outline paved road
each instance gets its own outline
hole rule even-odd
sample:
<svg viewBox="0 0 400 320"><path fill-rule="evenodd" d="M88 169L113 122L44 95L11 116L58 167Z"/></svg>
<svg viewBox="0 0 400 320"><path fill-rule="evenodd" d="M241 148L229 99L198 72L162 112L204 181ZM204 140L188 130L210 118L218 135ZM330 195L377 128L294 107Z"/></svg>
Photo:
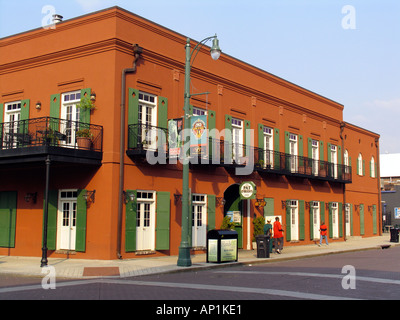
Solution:
<svg viewBox="0 0 400 320"><path fill-rule="evenodd" d="M79 280L69 281L56 279L56 289L42 289L42 278L33 278L1 275L0 280L0 300L29 299L33 300L44 299L54 300L73 299L106 300L155 300L151 306L150 312L184 312L184 309L168 309L168 300L188 300L193 301L191 313L199 313L203 308L203 313L217 310L209 310L210 305L218 304L221 300L230 301L230 310L223 304L218 306L218 312L234 312L242 314L246 311L242 308L241 300L298 299L341 299L400 299L400 247L383 250L371 250L289 261L249 266L234 267L195 272L188 272L138 277ZM45 281L46 286L51 286L51 281ZM175 301L171 305L180 306ZM202 303L207 299L207 304Z"/></svg>

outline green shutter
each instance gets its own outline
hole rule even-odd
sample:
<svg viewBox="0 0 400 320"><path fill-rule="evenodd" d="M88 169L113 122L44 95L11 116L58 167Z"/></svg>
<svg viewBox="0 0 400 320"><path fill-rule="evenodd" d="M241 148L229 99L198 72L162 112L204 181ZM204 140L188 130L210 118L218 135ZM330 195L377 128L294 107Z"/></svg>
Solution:
<svg viewBox="0 0 400 320"><path fill-rule="evenodd" d="M17 196L17 192L0 192L0 247L13 248L15 247L16 218Z"/></svg>
<svg viewBox="0 0 400 320"><path fill-rule="evenodd" d="M312 138L308 138L307 141L308 158L312 159L313 158L312 153Z"/></svg>
<svg viewBox="0 0 400 320"><path fill-rule="evenodd" d="M350 205L350 235L353 236L353 205Z"/></svg>
<svg viewBox="0 0 400 320"><path fill-rule="evenodd" d="M319 149L320 155L319 159L320 161L324 161L324 143L323 141L319 141Z"/></svg>
<svg viewBox="0 0 400 320"><path fill-rule="evenodd" d="M328 212L329 218L329 223L328 230L329 228L328 234L329 232L329 238L333 238L333 221L332 206L332 202L329 202L329 214Z"/></svg>
<svg viewBox="0 0 400 320"><path fill-rule="evenodd" d="M208 117L207 115L208 120L209 138L208 142L209 154L209 158L212 159L213 151L214 146L216 145L216 140L215 142L216 136L216 131L215 133L216 125L216 112L211 110L208 110Z"/></svg>
<svg viewBox="0 0 400 320"><path fill-rule="evenodd" d="M331 145L332 147L331 143L327 143L327 162L330 163L332 162L331 155Z"/></svg>
<svg viewBox="0 0 400 320"><path fill-rule="evenodd" d="M56 246L57 224L57 218L58 196L58 190L49 190L48 201L48 210L47 233L47 248L50 250L56 250ZM45 200L44 198L43 210L44 212L45 206ZM43 222L43 229L44 227L44 220ZM44 219L44 214L43 217Z"/></svg>
<svg viewBox="0 0 400 320"><path fill-rule="evenodd" d="M264 208L264 217L270 216L274 216L274 198L264 198L265 203L266 201L266 206Z"/></svg>
<svg viewBox="0 0 400 320"><path fill-rule="evenodd" d="M60 118L60 113L61 99L61 95L59 94L52 94L50 100L50 117L55 118Z"/></svg>
<svg viewBox="0 0 400 320"><path fill-rule="evenodd" d="M314 229L313 220L314 219L313 215L313 211L311 205L311 204L313 201L308 202L310 203L309 210L309 224L310 236L310 240L314 240L314 231L313 233Z"/></svg>
<svg viewBox="0 0 400 320"><path fill-rule="evenodd" d="M285 155L286 153L285 160L285 168L282 168L288 171L290 170L290 157L288 156L290 153L290 133L287 131L285 131Z"/></svg>
<svg viewBox="0 0 400 320"><path fill-rule="evenodd" d="M85 193L86 195L86 190L78 190L77 202L76 225L76 246L75 250L78 252L84 252L86 249L86 240L87 218L87 203L84 197Z"/></svg>
<svg viewBox="0 0 400 320"><path fill-rule="evenodd" d="M365 176L365 160L366 159L362 160L362 167L363 165L362 170L362 175Z"/></svg>
<svg viewBox="0 0 400 320"><path fill-rule="evenodd" d="M320 223L325 222L326 224L325 213L325 202L321 201L320 204Z"/></svg>
<svg viewBox="0 0 400 320"><path fill-rule="evenodd" d="M165 129L169 128L168 127L168 99L164 97L159 96L158 99L158 127Z"/></svg>
<svg viewBox="0 0 400 320"><path fill-rule="evenodd" d="M285 230L286 236L286 241L290 241L291 239L291 213L289 203L290 205L290 200L286 200L286 220L285 222L286 226Z"/></svg>
<svg viewBox="0 0 400 320"><path fill-rule="evenodd" d="M19 133L28 133L28 124L29 116L30 104L30 100L28 99L26 100L22 100L21 102L21 106L20 121L21 119L20 125L18 129Z"/></svg>
<svg viewBox="0 0 400 320"><path fill-rule="evenodd" d="M360 235L364 235L365 233L364 216L364 204L360 204L359 206L360 218Z"/></svg>
<svg viewBox="0 0 400 320"><path fill-rule="evenodd" d="M170 192L157 192L157 202L156 219L157 223L156 228L156 250L170 250Z"/></svg>
<svg viewBox="0 0 400 320"><path fill-rule="evenodd" d="M208 195L207 198L207 231L215 229L216 225L216 196L214 195Z"/></svg>
<svg viewBox="0 0 400 320"><path fill-rule="evenodd" d="M250 154L250 148L252 144L252 138L250 133L251 123L249 120L245 120L244 123L244 155L247 156Z"/></svg>
<svg viewBox="0 0 400 320"><path fill-rule="evenodd" d="M280 131L278 128L274 128L274 169L275 167L278 171L280 168Z"/></svg>
<svg viewBox="0 0 400 320"><path fill-rule="evenodd" d="M299 200L299 240L305 240L305 201L303 200Z"/></svg>
<svg viewBox="0 0 400 320"><path fill-rule="evenodd" d="M339 237L343 237L343 207L342 203L339 202L338 205L338 212L339 228Z"/></svg>
<svg viewBox="0 0 400 320"><path fill-rule="evenodd" d="M80 112L80 122L82 122L86 124L90 124L90 114L91 110L87 108L82 109L81 107ZM86 88L81 90L81 99L85 98L90 99L91 93L91 88Z"/></svg>
<svg viewBox="0 0 400 320"><path fill-rule="evenodd" d="M372 213L373 217L372 215L373 225L373 234L377 234L377 207L378 206L374 205L372 207L373 212Z"/></svg>
<svg viewBox="0 0 400 320"><path fill-rule="evenodd" d="M126 193L129 194L134 194L134 201L131 201L127 196L127 201L125 209L125 252L132 252L136 251L136 232L137 210L137 190L127 190Z"/></svg>
<svg viewBox="0 0 400 320"><path fill-rule="evenodd" d="M131 88L129 88L128 101L128 126L130 125L134 125L138 124L139 104L139 90ZM137 142L138 129L139 128L135 127L131 129L133 130L128 130L129 137L128 140L128 144L129 142L128 148L133 148L137 146L138 140Z"/></svg>

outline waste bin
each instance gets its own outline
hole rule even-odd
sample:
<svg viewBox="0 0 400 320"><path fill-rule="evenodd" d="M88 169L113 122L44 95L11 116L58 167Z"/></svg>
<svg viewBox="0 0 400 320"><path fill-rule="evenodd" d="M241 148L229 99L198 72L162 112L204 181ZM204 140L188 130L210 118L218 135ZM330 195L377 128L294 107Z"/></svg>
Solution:
<svg viewBox="0 0 400 320"><path fill-rule="evenodd" d="M398 244L399 240L399 233L400 229L398 228L391 228L390 231L390 242L397 242Z"/></svg>
<svg viewBox="0 0 400 320"><path fill-rule="evenodd" d="M207 234L207 263L212 262L219 263L226 262L238 261L238 232L231 230L210 230Z"/></svg>
<svg viewBox="0 0 400 320"><path fill-rule="evenodd" d="M269 258L270 256L270 237L265 235L258 235L260 236L256 236L257 250L257 258Z"/></svg>

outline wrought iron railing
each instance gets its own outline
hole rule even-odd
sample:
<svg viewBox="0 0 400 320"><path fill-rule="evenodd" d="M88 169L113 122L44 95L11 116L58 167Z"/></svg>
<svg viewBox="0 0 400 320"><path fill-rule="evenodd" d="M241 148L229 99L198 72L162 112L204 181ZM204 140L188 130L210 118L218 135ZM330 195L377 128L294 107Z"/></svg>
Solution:
<svg viewBox="0 0 400 320"><path fill-rule="evenodd" d="M188 151L190 164L202 164L229 167L235 167L252 166L252 170L267 173L272 173L291 176L297 176L325 180L343 182L351 182L351 167L301 156L296 156L276 151L263 149L242 144L238 144L226 139L216 139L209 137L207 145L201 146L188 146L182 149L182 145L175 145L177 140L176 137L168 137L168 133L167 129L153 126L138 124L128 126L128 150L133 150L135 155L145 156L147 151L155 151L164 153L171 159L178 159L182 160L182 154L183 150Z"/></svg>
<svg viewBox="0 0 400 320"><path fill-rule="evenodd" d="M78 149L102 152L103 142L103 128L102 126L50 117L43 117L11 122L0 123L0 150L24 148L43 146L48 146L65 148Z"/></svg>

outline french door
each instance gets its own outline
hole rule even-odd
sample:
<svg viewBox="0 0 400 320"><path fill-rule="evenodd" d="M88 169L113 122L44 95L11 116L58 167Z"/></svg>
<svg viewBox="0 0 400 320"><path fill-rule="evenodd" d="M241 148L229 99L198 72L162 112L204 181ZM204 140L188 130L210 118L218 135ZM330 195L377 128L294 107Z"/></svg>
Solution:
<svg viewBox="0 0 400 320"><path fill-rule="evenodd" d="M148 250L152 251L155 250L155 192L137 191L137 205L136 228L136 249L139 251Z"/></svg>
<svg viewBox="0 0 400 320"><path fill-rule="evenodd" d="M76 232L77 210L77 192L74 190L64 190L59 192L58 219L58 244L57 248L63 250L75 250L76 240Z"/></svg>
<svg viewBox="0 0 400 320"><path fill-rule="evenodd" d="M206 195L193 195L192 198L192 247L206 247L207 220L206 207Z"/></svg>
<svg viewBox="0 0 400 320"><path fill-rule="evenodd" d="M66 135L65 141L62 141L63 145L68 147L75 147L76 141L76 133L79 129L80 113L80 109L78 108L81 98L81 91L76 91L63 94L62 98L61 119L66 121L62 121L60 125L60 131ZM51 129L57 129L56 127Z"/></svg>
<svg viewBox="0 0 400 320"><path fill-rule="evenodd" d="M5 143L8 148L13 148L17 147L17 135L19 130L20 120L21 106L21 102L14 102L5 104L5 120L4 135Z"/></svg>

